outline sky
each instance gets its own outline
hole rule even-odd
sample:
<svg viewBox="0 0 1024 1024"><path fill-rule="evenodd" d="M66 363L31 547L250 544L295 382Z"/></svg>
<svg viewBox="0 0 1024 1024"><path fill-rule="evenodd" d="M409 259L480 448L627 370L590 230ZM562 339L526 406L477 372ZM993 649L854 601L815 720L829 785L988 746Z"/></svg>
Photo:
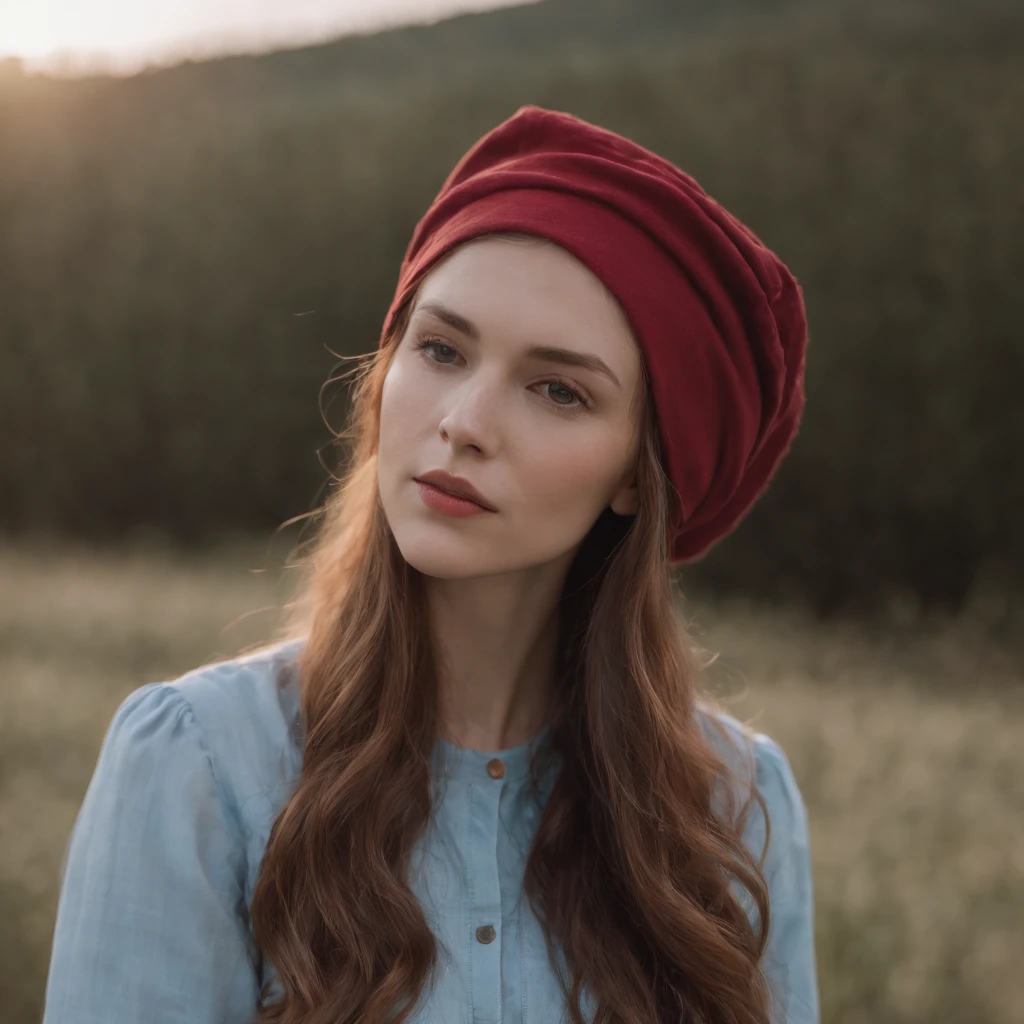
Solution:
<svg viewBox="0 0 1024 1024"><path fill-rule="evenodd" d="M145 66L175 63L185 58L260 51L318 41L354 31L363 31L406 22L429 22L462 11L480 10L519 3L525 0L0 0L0 57L19 56L27 69L62 74L102 71L127 75Z"/></svg>

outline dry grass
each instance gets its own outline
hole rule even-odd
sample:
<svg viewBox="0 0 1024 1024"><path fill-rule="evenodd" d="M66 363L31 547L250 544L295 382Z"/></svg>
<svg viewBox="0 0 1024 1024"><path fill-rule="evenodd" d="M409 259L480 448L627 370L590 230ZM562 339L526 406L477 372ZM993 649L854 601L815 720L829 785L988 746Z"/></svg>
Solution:
<svg viewBox="0 0 1024 1024"><path fill-rule="evenodd" d="M1024 675L1022 652L991 641L973 620L870 628L856 623L816 624L799 611L695 603L691 605L704 645L722 654L710 673L723 692L748 691L730 710L777 738L788 753L810 809L815 870L820 980L825 1024L1012 1024L1024 1011ZM285 590L278 572L252 573L251 568L276 564L267 548L241 546L203 559L156 551L109 555L0 548L0 993L6 1022L28 1024L40 1017L61 857L105 729L119 700L144 682L167 678L266 636Z"/></svg>

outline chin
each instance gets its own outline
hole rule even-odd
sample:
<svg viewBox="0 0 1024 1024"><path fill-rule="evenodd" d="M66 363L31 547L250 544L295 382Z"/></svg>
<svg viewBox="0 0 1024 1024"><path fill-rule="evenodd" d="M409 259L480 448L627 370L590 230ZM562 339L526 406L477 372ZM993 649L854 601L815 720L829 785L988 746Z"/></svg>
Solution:
<svg viewBox="0 0 1024 1024"><path fill-rule="evenodd" d="M421 541L404 543L396 537L399 549L406 562L414 569L426 576L441 579L466 579L508 571L508 565L496 563L493 557L474 549L474 545L461 545L457 543L438 543L436 539L426 542Z"/></svg>
<svg viewBox="0 0 1024 1024"><path fill-rule="evenodd" d="M407 530L393 531L397 545L404 559L412 568L429 577L450 580L492 577L538 568L568 556L573 552L561 551L553 555L548 551L538 550L535 545L496 541L492 538L485 541L479 538L465 539L453 535L439 536L440 531L410 526Z"/></svg>
<svg viewBox="0 0 1024 1024"><path fill-rule="evenodd" d="M472 525L454 519L451 526L445 523L432 523L404 518L389 522L396 544L405 561L412 567L425 575L441 579L458 579L492 575L510 571L520 567L514 552L515 545L497 540L493 537L472 536Z"/></svg>

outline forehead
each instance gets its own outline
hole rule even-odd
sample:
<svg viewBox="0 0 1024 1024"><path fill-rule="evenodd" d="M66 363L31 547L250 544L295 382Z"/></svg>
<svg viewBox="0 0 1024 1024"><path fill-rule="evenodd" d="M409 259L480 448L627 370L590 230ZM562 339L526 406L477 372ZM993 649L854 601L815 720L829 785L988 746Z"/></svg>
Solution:
<svg viewBox="0 0 1024 1024"><path fill-rule="evenodd" d="M636 350L631 328L622 308L600 280L583 262L555 243L487 238L480 238L461 246L430 271L420 286L417 304L436 300L452 308L478 326L485 340L489 335L500 337L523 335L538 340L604 346L602 356L619 348L625 354Z"/></svg>

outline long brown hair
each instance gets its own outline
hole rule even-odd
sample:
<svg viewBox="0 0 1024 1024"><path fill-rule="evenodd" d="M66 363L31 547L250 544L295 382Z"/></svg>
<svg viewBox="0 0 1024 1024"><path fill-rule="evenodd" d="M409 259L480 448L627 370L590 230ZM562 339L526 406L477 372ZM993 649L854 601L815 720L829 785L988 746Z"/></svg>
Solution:
<svg viewBox="0 0 1024 1024"><path fill-rule="evenodd" d="M701 725L700 665L674 601L666 531L677 499L659 461L657 431L644 370L644 429L638 463L639 512L632 518L605 511L586 536L568 575L559 606L558 680L549 738L563 765L540 819L527 861L524 890L545 932L553 966L563 956L570 976L559 974L573 1023L581 1024L583 986L595 997L595 1024L769 1024L769 990L760 963L769 928L768 890L761 869L740 833L753 802L765 803L750 784L737 814L738 775L720 755ZM318 515L319 529L298 563L304 574L283 633L307 639L299 655L300 709L305 738L301 776L271 831L252 900L251 917L257 943L277 973L283 996L260 1007L258 1024L400 1024L408 1018L436 964L435 938L404 876L408 858L431 813L429 755L437 735L437 679L421 575L404 562L378 500L376 461L382 385L395 348L407 326L415 296L400 311L392 336L357 365L349 426L336 440L350 442L348 461ZM730 884L744 888L757 911L756 928ZM722 810L711 806L721 780L727 782Z"/></svg>

